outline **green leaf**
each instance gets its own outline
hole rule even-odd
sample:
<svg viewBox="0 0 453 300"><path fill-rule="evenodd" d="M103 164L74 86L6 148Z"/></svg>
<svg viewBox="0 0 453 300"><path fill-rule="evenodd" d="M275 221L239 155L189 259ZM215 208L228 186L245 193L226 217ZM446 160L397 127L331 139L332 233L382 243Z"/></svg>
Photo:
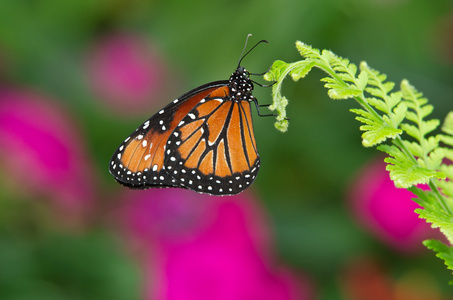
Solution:
<svg viewBox="0 0 453 300"><path fill-rule="evenodd" d="M440 140L447 145L452 146L453 146L453 138L452 136L442 135L438 135L440 136Z"/></svg>
<svg viewBox="0 0 453 300"><path fill-rule="evenodd" d="M336 100L352 98L359 96L363 93L353 85L347 85L340 82L332 78L328 77L327 77L320 80L327 82L324 86L329 89L328 94L330 98Z"/></svg>
<svg viewBox="0 0 453 300"><path fill-rule="evenodd" d="M366 98L366 99L370 105L374 107L380 111L385 113L387 114L390 112L386 103L382 100L381 99L372 97L373 98Z"/></svg>
<svg viewBox="0 0 453 300"><path fill-rule="evenodd" d="M428 120L421 123L422 132L424 136L433 131L439 126L440 122L438 119L430 119L432 120Z"/></svg>
<svg viewBox="0 0 453 300"><path fill-rule="evenodd" d="M378 118L374 115L362 109L351 109L351 111L359 115L356 119L366 125L359 126L361 131L365 131L362 135L362 143L365 147L369 147L374 146L381 143L389 138L394 138L403 132L400 129L392 127L385 123L383 119Z"/></svg>
<svg viewBox="0 0 453 300"><path fill-rule="evenodd" d="M415 142L412 142L404 140L403 142L404 146L408 149L411 154L416 157L422 157L424 153L422 147L419 143Z"/></svg>
<svg viewBox="0 0 453 300"><path fill-rule="evenodd" d="M422 209L416 209L416 213L418 213L420 218L424 218L427 222L431 223L433 228L438 228L446 236L451 244L453 241L453 220L451 215L443 210L436 207L426 207Z"/></svg>
<svg viewBox="0 0 453 300"><path fill-rule="evenodd" d="M268 107L271 111L276 111L277 113L277 120L275 124L274 125L276 129L282 132L286 132L288 128L289 124L288 120L286 118L286 111L285 109L288 104L288 100L286 97L282 96L277 100L279 101L275 101L272 105Z"/></svg>
<svg viewBox="0 0 453 300"><path fill-rule="evenodd" d="M389 116L392 122L392 124L394 128L398 128L403 120L404 120L407 110L407 106L405 104L401 102L393 109L393 113L389 113Z"/></svg>
<svg viewBox="0 0 453 300"><path fill-rule="evenodd" d="M362 71L361 71L355 83L358 89L363 92L365 89L367 85L368 81L368 74L366 72Z"/></svg>
<svg viewBox="0 0 453 300"><path fill-rule="evenodd" d="M276 129L282 132L286 132L288 130L289 124L288 120L286 119L283 120L275 122L274 126L275 126Z"/></svg>
<svg viewBox="0 0 453 300"><path fill-rule="evenodd" d="M264 75L264 79L268 81L278 81L285 71L289 65L289 64L281 60L276 60L272 65L269 71Z"/></svg>
<svg viewBox="0 0 453 300"><path fill-rule="evenodd" d="M452 196L453 198L453 182L450 181L440 180L438 181L438 185L442 191L442 195L443 194L451 198ZM446 173L448 178L452 178L451 176L452 174L450 169L449 171L451 172L447 173ZM445 174L445 171L444 172Z"/></svg>
<svg viewBox="0 0 453 300"><path fill-rule="evenodd" d="M388 164L386 168L390 173L390 177L397 187L404 188L408 188L414 185L428 183L431 178L435 178L437 177L442 178L442 174L438 174L435 170L431 170L423 167L418 164L418 161L414 161L408 158L406 154L394 145L380 145L377 149L387 153L391 156L384 159Z"/></svg>
<svg viewBox="0 0 453 300"><path fill-rule="evenodd" d="M423 241L423 243L428 249L432 250L437 253L436 254L437 257L443 260L448 269L449 269L453 271L453 247L449 246L446 245L439 241L431 239L432 240L427 240ZM453 284L453 281L450 281L449 284Z"/></svg>
<svg viewBox="0 0 453 300"><path fill-rule="evenodd" d="M296 47L297 49L300 53L302 57L312 58L319 59L321 58L319 50L312 47L302 42L298 41L296 43Z"/></svg>
<svg viewBox="0 0 453 300"><path fill-rule="evenodd" d="M447 115L445 119L442 127L442 131L451 136L453 136L453 111L450 111Z"/></svg>
<svg viewBox="0 0 453 300"><path fill-rule="evenodd" d="M291 69L290 74L292 78L294 81L298 81L299 79L303 78L310 72L313 67L315 63L312 61L302 61L301 63L296 65Z"/></svg>

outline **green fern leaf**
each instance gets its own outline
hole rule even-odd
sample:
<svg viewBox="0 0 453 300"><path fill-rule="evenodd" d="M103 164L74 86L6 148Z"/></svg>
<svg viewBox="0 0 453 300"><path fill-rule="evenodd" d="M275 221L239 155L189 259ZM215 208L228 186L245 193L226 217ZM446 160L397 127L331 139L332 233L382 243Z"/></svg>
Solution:
<svg viewBox="0 0 453 300"><path fill-rule="evenodd" d="M427 184L431 178L437 177L442 178L443 176L437 172L423 167L418 164L418 161L413 161L408 159L407 155L397 147L393 145L379 145L377 149L387 153L390 157L385 158L384 161L388 163L386 168L390 173L390 177L397 187L406 188L419 184Z"/></svg>
<svg viewBox="0 0 453 300"><path fill-rule="evenodd" d="M418 127L415 126L410 124L404 123L402 125L401 123L401 128L410 136L414 138L419 142L421 139L421 133Z"/></svg>
<svg viewBox="0 0 453 300"><path fill-rule="evenodd" d="M303 61L305 62L296 65L291 69L290 74L291 78L295 81L297 81L302 78L303 78L310 72L313 67L315 63L312 61Z"/></svg>
<svg viewBox="0 0 453 300"><path fill-rule="evenodd" d="M281 60L275 60L268 72L264 75L264 79L268 81L278 81L282 76L285 72L289 65L289 64Z"/></svg>
<svg viewBox="0 0 453 300"><path fill-rule="evenodd" d="M403 103L401 102L394 108L392 113L388 113L390 119L392 123L393 127L398 128L403 120L404 120L407 110L407 106Z"/></svg>
<svg viewBox="0 0 453 300"><path fill-rule="evenodd" d="M442 131L446 133L451 136L453 136L453 111L452 111L448 113L445 119L442 127Z"/></svg>
<svg viewBox="0 0 453 300"><path fill-rule="evenodd" d="M360 127L360 131L365 131L362 135L362 143L365 147L369 147L374 146L381 143L389 138L394 138L403 132L400 129L389 126L387 122L385 122L385 118L383 119L378 118L374 115L362 109L352 109L350 110L360 116L355 119L365 124Z"/></svg>
<svg viewBox="0 0 453 300"><path fill-rule="evenodd" d="M382 100L381 99L372 97L373 98L366 98L369 104L371 105L380 111L386 114L387 114L390 112L386 103ZM367 87L366 92L368 89Z"/></svg>
<svg viewBox="0 0 453 300"><path fill-rule="evenodd" d="M449 246L446 245L439 241L431 239L432 240L426 240L422 243L429 249L432 250L437 253L436 254L437 257L443 260L448 269L452 270L453 272L453 247ZM450 281L449 284L453 284L453 281Z"/></svg>
<svg viewBox="0 0 453 300"><path fill-rule="evenodd" d="M367 72L361 71L358 77L355 81L355 84L359 90L363 92L365 89L368 83L368 74L366 73Z"/></svg>
<svg viewBox="0 0 453 300"><path fill-rule="evenodd" d="M440 180L438 181L438 185L441 189L443 194L447 196L451 199L453 196L453 182L450 181ZM453 175L453 174L450 169L448 173L442 167L442 171L446 174L448 178L452 178L451 175Z"/></svg>
<svg viewBox="0 0 453 300"><path fill-rule="evenodd" d="M402 141L407 150L408 149L411 154L416 157L423 157L424 154L423 149L420 144L416 142L412 142L408 141L404 140L406 141Z"/></svg>
<svg viewBox="0 0 453 300"><path fill-rule="evenodd" d="M428 120L421 123L421 130L424 136L425 136L430 133L436 129L437 129L440 124L440 121L437 119L430 119L432 120Z"/></svg>
<svg viewBox="0 0 453 300"><path fill-rule="evenodd" d="M363 93L353 85L346 85L339 82L335 79L328 77L325 78L321 79L322 81L327 82L324 86L328 89L328 93L329 97L335 100L345 99L357 97Z"/></svg>
<svg viewBox="0 0 453 300"><path fill-rule="evenodd" d="M434 227L439 229L453 244L453 166L446 166L443 162L447 159L453 161L453 148L440 147L439 143L453 147L453 112L448 114L442 128L444 134L432 135L439 125L439 120L426 118L434 111L427 99L406 80L401 82L399 91L394 91L395 84L387 80L387 76L369 67L365 62L361 62L359 74L356 65L328 50L321 51L298 41L296 45L304 60L290 64L279 61L274 64L279 70L272 69L265 76L266 80L276 80L273 90L274 103L270 108L280 111L276 121L283 122L284 110L288 100L281 95L281 82L289 74L295 81L305 76L314 66L328 73L328 77L322 79L331 99L343 99L354 98L362 108L350 110L356 114L356 119L361 122L362 144L367 147L380 145L376 148L390 155L385 160L391 178L397 187L406 188L419 197L415 200L424 209L416 209L417 213ZM437 252L437 256L443 259L449 268L453 271L453 248L436 241L426 241L425 245ZM417 188L417 184L428 184L431 190L423 191ZM381 144L388 140L389 145ZM449 181L441 180L448 177ZM405 137L411 137L409 142ZM280 109L278 103L283 104Z"/></svg>
<svg viewBox="0 0 453 300"><path fill-rule="evenodd" d="M453 241L453 220L451 215L440 209L433 207L427 207L429 208L417 209L414 211L419 214L419 217L424 219L428 222L431 223L433 228L438 228L446 236L451 244Z"/></svg>

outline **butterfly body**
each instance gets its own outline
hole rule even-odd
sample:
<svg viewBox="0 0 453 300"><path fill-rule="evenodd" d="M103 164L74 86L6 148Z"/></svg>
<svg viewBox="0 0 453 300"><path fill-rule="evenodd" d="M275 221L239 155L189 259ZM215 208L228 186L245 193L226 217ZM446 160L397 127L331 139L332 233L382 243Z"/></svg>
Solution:
<svg viewBox="0 0 453 300"><path fill-rule="evenodd" d="M248 71L241 66L240 65L228 80L212 82L198 87L176 99L146 121L120 145L112 157L109 167L110 172L118 182L131 188L144 189L155 187L179 187L214 195L232 195L241 192L253 183L260 167L260 161L254 135L250 103L256 101L252 93L254 87Z"/></svg>

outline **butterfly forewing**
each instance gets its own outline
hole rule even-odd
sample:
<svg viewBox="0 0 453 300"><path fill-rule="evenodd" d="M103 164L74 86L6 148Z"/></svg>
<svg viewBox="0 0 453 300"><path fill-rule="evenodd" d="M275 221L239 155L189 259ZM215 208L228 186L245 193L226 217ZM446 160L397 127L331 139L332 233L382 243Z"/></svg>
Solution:
<svg viewBox="0 0 453 300"><path fill-rule="evenodd" d="M112 157L109 168L110 172L115 178L119 182L129 187L141 189L158 186L165 187L179 187L180 184L175 183L175 179L166 172L164 162L167 141L169 137L180 122L196 105L210 93L215 90L220 86L225 86L226 81L220 81L201 86L178 98L158 112L145 122L121 144Z"/></svg>

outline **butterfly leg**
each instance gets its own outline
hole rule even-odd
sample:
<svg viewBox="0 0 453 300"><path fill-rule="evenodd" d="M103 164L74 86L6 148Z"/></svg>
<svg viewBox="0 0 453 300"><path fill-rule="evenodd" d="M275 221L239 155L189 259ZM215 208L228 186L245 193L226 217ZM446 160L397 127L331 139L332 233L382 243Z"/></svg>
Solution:
<svg viewBox="0 0 453 300"><path fill-rule="evenodd" d="M256 107L257 112L259 117L266 117L273 116L275 117L279 115L275 114L264 114L266 115L261 114L259 108L262 107L266 107L270 106L270 104L266 105L259 105L259 104L256 98L253 97L253 101Z"/></svg>
<svg viewBox="0 0 453 300"><path fill-rule="evenodd" d="M258 114L258 116L263 117L273 116L275 117L279 115L275 114L270 114L264 115L260 114L259 108L262 107L268 107L272 104L264 104L262 105L258 104L258 102L256 98L253 99L255 100L253 100L255 104ZM285 117L284 121L285 120L289 120L288 121L291 119Z"/></svg>
<svg viewBox="0 0 453 300"><path fill-rule="evenodd" d="M265 87L271 87L277 82L274 82L268 85L264 85L256 81L252 80L251 81L261 87L267 88Z"/></svg>

